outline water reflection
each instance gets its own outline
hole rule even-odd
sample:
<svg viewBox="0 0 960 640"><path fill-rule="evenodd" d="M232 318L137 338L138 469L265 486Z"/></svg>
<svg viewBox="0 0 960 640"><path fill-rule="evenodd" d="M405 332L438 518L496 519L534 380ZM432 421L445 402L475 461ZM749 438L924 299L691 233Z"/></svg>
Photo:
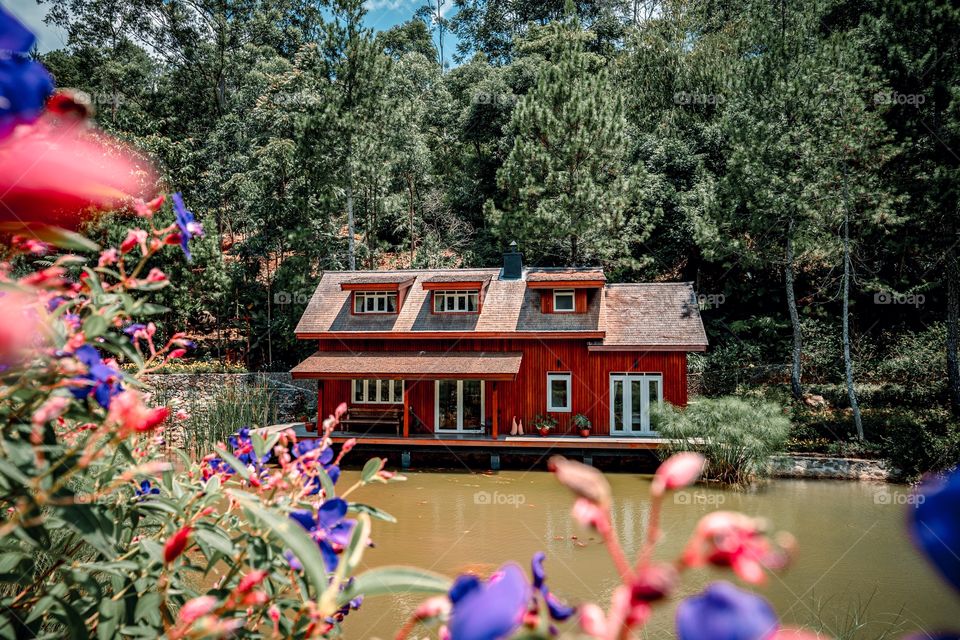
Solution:
<svg viewBox="0 0 960 640"><path fill-rule="evenodd" d="M848 637L853 611L866 607L867 626L853 637L871 640L890 628L933 631L957 624L960 599L947 590L908 542L904 533L904 511L909 493L908 488L840 482L781 481L745 492L721 491L700 487L667 500L662 524L664 533L658 556L665 559L677 556L699 516L721 508L767 517L776 528L793 532L801 543L798 560L783 576L773 576L762 590L788 623L809 625L821 621L825 633ZM363 488L355 498L381 507L398 517L398 524L377 523L373 532L377 547L367 552L366 566L409 563L451 575L467 570L487 574L508 559L526 565L535 551L546 550L551 589L571 602L591 600L606 602L617 583L612 566L599 538L580 529L569 519L570 495L545 472L502 472L494 475L432 472L411 473L407 483ZM618 474L609 476L614 492L613 518L627 552L633 554L639 546L649 518L649 476ZM414 595L371 599L346 622L348 638L390 638L418 601ZM659 609L645 632L647 638L673 638L672 605ZM730 575L715 570L698 570L685 577L682 595L694 593L711 580Z"/></svg>

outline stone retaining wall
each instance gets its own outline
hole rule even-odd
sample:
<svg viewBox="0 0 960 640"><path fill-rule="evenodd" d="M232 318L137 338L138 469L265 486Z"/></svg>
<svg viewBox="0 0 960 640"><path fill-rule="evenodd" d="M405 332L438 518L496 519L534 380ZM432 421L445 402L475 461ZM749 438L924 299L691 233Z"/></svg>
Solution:
<svg viewBox="0 0 960 640"><path fill-rule="evenodd" d="M781 478L832 479L878 481L887 481L891 475L890 471L882 461L875 460L843 458L811 455L782 455L771 457L771 476Z"/></svg>
<svg viewBox="0 0 960 640"><path fill-rule="evenodd" d="M268 385L278 409L277 421L282 423L298 421L304 416L316 416L316 382L309 380L293 380L290 372L264 372L262 373L208 373L154 374L145 376L143 381L163 401L177 408L185 408L204 404L212 399L223 387Z"/></svg>

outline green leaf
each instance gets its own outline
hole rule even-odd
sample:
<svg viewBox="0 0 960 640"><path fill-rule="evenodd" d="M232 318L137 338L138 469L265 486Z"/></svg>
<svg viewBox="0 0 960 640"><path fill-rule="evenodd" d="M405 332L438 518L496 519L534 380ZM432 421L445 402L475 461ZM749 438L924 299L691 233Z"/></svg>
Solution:
<svg viewBox="0 0 960 640"><path fill-rule="evenodd" d="M390 514L373 506L360 503L352 503L348 506L350 511L356 513L365 513L371 517L385 522L396 523L397 519Z"/></svg>
<svg viewBox="0 0 960 640"><path fill-rule="evenodd" d="M355 567L358 565L370 537L371 523L370 517L366 514L361 513L357 519L357 523L353 530L350 540L343 555L342 560L345 563L346 575L350 575Z"/></svg>
<svg viewBox="0 0 960 640"><path fill-rule="evenodd" d="M96 313L87 317L83 323L83 331L87 338L91 338L98 337L105 333L108 327L108 321L102 316Z"/></svg>
<svg viewBox="0 0 960 640"><path fill-rule="evenodd" d="M237 553L232 542L228 536L220 530L216 529L198 528L195 533L199 539L214 549L221 552L228 557L232 557Z"/></svg>
<svg viewBox="0 0 960 640"><path fill-rule="evenodd" d="M116 636L117 629L121 621L120 618L123 612L124 603L119 601L115 601L110 598L104 598L99 605L99 614L97 626L97 636L98 640L113 640Z"/></svg>
<svg viewBox="0 0 960 640"><path fill-rule="evenodd" d="M364 483L369 483L376 475L380 470L383 464L383 460L380 458L371 458L364 465L361 476L361 481Z"/></svg>
<svg viewBox="0 0 960 640"><path fill-rule="evenodd" d="M159 593L155 592L151 592L141 595L137 600L134 613L134 621L138 622L142 620L156 627L161 626L160 611L161 597Z"/></svg>
<svg viewBox="0 0 960 640"><path fill-rule="evenodd" d="M317 474L325 495L328 499L335 497L336 493L335 490L335 486L332 480L326 471L323 467L317 464L316 468L318 472Z"/></svg>
<svg viewBox="0 0 960 640"><path fill-rule="evenodd" d="M248 494L239 491L229 490L228 493L238 500L250 516L264 524L286 544L298 559L303 567L304 573L309 582L313 584L316 595L321 593L327 588L327 573L317 544L300 525L290 518L275 513L260 506L255 499L251 499Z"/></svg>
<svg viewBox="0 0 960 640"><path fill-rule="evenodd" d="M0 224L0 233L14 233L34 237L39 240L63 249L97 252L101 249L97 244L79 234L55 226L32 222L6 222Z"/></svg>
<svg viewBox="0 0 960 640"><path fill-rule="evenodd" d="M215 448L215 452L237 472L245 481L250 479L248 468L232 454L218 447L219 448Z"/></svg>
<svg viewBox="0 0 960 640"><path fill-rule="evenodd" d="M445 576L413 567L399 566L386 566L367 571L354 577L353 581L341 594L338 602L341 605L362 594L366 597L388 594L409 593L441 594L450 590L451 580Z"/></svg>

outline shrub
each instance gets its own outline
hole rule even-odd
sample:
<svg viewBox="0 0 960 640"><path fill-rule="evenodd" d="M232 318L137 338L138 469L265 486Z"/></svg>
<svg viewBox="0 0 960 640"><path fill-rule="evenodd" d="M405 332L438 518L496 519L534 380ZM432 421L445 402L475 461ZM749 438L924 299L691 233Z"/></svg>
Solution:
<svg viewBox="0 0 960 640"><path fill-rule="evenodd" d="M654 427L667 440L658 452L663 458L681 451L694 451L703 454L707 460L706 477L732 484L746 483L753 477L766 475L769 456L784 449L790 429L790 422L779 405L771 402L750 401L734 397L723 397L714 399L700 399L683 410L668 405L654 411L652 418Z"/></svg>

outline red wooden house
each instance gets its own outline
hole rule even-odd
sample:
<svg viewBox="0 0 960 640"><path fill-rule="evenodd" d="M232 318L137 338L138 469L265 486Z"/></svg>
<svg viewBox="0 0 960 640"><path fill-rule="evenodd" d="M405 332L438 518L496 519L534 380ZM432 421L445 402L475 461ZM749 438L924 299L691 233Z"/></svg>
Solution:
<svg viewBox="0 0 960 640"><path fill-rule="evenodd" d="M577 413L589 417L596 435L650 435L649 407L664 400L681 406L687 403L687 352L705 350L707 341L691 283L608 284L601 268L524 268L518 251L505 253L503 268L325 272L297 327L297 339L317 341L318 350L292 370L294 378L318 380L318 415L328 416L341 401L352 407L346 429L364 421L396 421L396 436L504 438L515 416L523 421L527 435L537 413L552 416L558 421L557 436L578 431L570 423Z"/></svg>

